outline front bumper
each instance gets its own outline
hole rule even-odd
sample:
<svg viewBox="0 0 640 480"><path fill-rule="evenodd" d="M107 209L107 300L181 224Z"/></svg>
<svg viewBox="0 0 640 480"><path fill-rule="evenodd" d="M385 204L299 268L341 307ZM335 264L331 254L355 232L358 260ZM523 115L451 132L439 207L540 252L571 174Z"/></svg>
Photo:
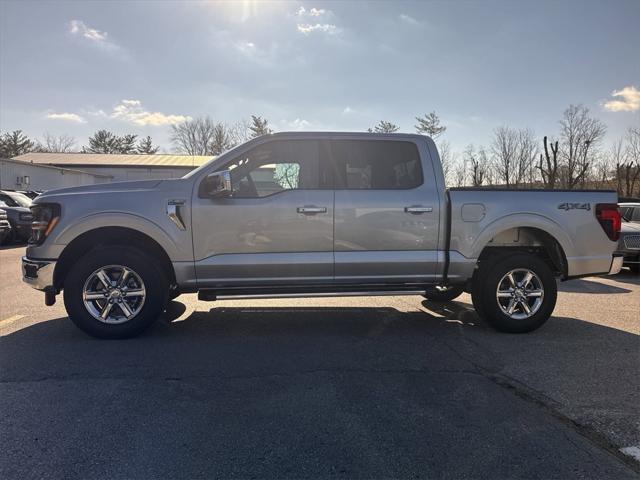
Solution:
<svg viewBox="0 0 640 480"><path fill-rule="evenodd" d="M51 291L55 290L53 278L56 262L47 260L33 260L26 257L22 257L22 269L23 281L38 290L47 291Z"/></svg>

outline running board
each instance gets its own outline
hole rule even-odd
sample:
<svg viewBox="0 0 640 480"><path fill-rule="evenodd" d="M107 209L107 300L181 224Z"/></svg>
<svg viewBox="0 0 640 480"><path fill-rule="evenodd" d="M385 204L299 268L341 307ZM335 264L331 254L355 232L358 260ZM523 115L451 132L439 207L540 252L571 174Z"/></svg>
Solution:
<svg viewBox="0 0 640 480"><path fill-rule="evenodd" d="M249 293L245 291L234 293L229 293L228 291L218 292L214 290L200 290L198 293L198 300L209 301L239 299L266 299L289 298L310 298L333 297L373 296L390 296L413 295L425 295L425 290L401 290L351 291L334 291L312 292L299 293L291 292L267 293Z"/></svg>

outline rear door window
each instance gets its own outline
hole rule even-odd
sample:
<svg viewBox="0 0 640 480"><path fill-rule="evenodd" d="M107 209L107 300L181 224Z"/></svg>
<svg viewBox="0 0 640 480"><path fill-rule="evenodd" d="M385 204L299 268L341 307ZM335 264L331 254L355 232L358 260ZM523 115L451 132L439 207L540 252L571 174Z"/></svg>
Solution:
<svg viewBox="0 0 640 480"><path fill-rule="evenodd" d="M361 140L337 140L332 142L332 154L336 189L373 190L411 189L420 186L423 182L423 175L419 152L415 144L411 142L401 141Z"/></svg>

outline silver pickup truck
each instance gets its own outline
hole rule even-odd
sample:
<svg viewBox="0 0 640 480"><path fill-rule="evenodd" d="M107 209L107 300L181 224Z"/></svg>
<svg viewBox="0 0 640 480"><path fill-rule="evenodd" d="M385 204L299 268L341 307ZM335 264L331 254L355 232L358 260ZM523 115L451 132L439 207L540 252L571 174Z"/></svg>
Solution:
<svg viewBox="0 0 640 480"><path fill-rule="evenodd" d="M541 326L550 316L556 303L556 280L619 272L622 259L614 256L620 221L615 191L560 191L459 188L447 190L435 142L421 135L348 133L280 133L260 137L233 149L179 179L101 184L50 191L36 198L33 205L33 233L22 264L24 281L45 292L45 302L50 306L62 290L69 318L84 331L101 338L122 338L139 334L161 314L169 299L186 292L198 292L200 300L302 296L418 294L435 301L450 301L465 291L470 292L477 313L496 329L508 332L529 332Z"/></svg>

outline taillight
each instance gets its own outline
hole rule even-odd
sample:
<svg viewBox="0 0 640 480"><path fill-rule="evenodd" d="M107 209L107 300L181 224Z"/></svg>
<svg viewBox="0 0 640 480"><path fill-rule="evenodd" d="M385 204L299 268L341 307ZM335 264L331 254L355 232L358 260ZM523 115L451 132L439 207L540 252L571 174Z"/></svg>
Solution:
<svg viewBox="0 0 640 480"><path fill-rule="evenodd" d="M621 217L618 206L617 204L596 204L596 208L595 210L596 216L600 224L607 235L612 241L616 241L619 239L619 235L621 228Z"/></svg>

